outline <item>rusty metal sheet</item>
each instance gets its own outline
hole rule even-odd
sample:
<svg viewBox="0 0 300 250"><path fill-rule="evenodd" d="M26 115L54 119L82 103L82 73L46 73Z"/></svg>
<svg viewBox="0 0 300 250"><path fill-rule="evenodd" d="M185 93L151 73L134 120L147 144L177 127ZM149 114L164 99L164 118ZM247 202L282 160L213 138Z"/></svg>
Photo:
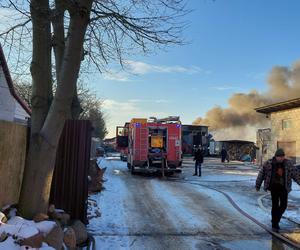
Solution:
<svg viewBox="0 0 300 250"><path fill-rule="evenodd" d="M92 127L90 121L86 120L68 120L65 124L60 140L57 152L55 167L52 183L50 199L50 203L55 205L55 207L63 209L71 215L71 219L80 219L84 224L88 224L87 215L88 179L88 170L90 158L91 134Z"/></svg>

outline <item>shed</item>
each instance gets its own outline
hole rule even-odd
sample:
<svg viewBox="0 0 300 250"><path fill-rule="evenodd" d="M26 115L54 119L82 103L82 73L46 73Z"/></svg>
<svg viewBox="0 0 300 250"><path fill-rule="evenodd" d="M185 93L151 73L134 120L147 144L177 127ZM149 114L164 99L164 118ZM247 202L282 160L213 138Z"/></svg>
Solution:
<svg viewBox="0 0 300 250"><path fill-rule="evenodd" d="M208 138L208 126L196 125L182 125L182 150L184 155L186 155L193 154L194 146L198 146L201 145L203 150L205 154L208 154L209 141Z"/></svg>
<svg viewBox="0 0 300 250"><path fill-rule="evenodd" d="M242 140L225 140L223 141L211 141L210 146L214 151L215 152L211 152L211 154L218 155L221 153L221 149L224 147L226 150L228 154L229 158L229 160L243 160L243 158L247 155L251 156L251 160L256 159L256 147L254 143L254 142Z"/></svg>
<svg viewBox="0 0 300 250"><path fill-rule="evenodd" d="M287 157L291 159L295 164L300 162L300 103L300 98L296 98L288 100L257 108L255 110L260 113L265 114L267 118L271 120L270 142L267 150L268 154L267 155L270 159L274 154L277 148L283 148Z"/></svg>

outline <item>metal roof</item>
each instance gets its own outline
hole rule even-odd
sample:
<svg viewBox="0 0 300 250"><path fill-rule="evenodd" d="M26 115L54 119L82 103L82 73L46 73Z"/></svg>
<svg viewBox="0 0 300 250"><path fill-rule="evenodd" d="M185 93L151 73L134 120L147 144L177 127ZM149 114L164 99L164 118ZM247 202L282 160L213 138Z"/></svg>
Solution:
<svg viewBox="0 0 300 250"><path fill-rule="evenodd" d="M191 124L193 125L187 124L183 124L182 127L187 128L207 128L210 126L202 125L197 125Z"/></svg>
<svg viewBox="0 0 300 250"><path fill-rule="evenodd" d="M242 143L247 144L245 143L254 144L254 142L250 141L242 140L238 140L234 139L235 140L221 140L218 142L227 143Z"/></svg>
<svg viewBox="0 0 300 250"><path fill-rule="evenodd" d="M293 99L281 102L276 103L261 107L255 109L256 111L257 112L265 114L270 114L270 113L279 111L291 109L300 107L300 98L296 98L294 99Z"/></svg>

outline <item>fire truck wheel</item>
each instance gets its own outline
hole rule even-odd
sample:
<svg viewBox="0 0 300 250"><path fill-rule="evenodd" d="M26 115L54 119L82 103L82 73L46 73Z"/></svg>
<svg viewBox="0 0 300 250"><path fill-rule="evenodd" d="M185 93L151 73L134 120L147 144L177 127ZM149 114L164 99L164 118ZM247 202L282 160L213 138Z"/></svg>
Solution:
<svg viewBox="0 0 300 250"><path fill-rule="evenodd" d="M134 166L132 164L131 167L131 174L134 175L136 173L135 170Z"/></svg>

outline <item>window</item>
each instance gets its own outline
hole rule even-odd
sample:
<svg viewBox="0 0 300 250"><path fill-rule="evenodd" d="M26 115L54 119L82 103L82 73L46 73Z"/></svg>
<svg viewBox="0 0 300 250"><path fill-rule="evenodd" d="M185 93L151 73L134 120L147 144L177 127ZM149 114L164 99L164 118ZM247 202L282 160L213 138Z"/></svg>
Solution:
<svg viewBox="0 0 300 250"><path fill-rule="evenodd" d="M282 120L282 130L283 130L291 128L292 124L292 120L290 119L286 119Z"/></svg>

